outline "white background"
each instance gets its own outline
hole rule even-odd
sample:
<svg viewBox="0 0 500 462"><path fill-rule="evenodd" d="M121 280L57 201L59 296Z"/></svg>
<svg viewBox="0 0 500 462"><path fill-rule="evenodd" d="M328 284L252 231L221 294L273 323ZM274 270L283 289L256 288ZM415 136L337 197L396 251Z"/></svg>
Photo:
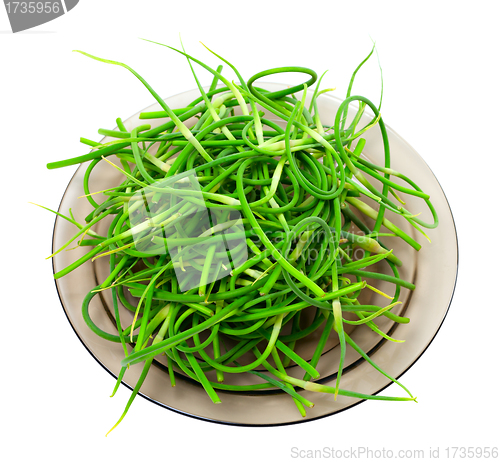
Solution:
<svg viewBox="0 0 500 462"><path fill-rule="evenodd" d="M464 2L320 1L298 2L185 2L109 0L82 0L74 10L52 22L23 33L11 34L6 13L0 8L0 100L2 219L1 414L5 426L0 435L0 452L8 455L6 460L32 460L46 455L53 461L66 460L209 460L291 460L291 447L306 449L365 447L373 449L425 449L440 447L444 459L446 446L499 446L498 363L498 202L499 146L498 2ZM273 428L246 428L215 425L172 413L141 398L135 401L125 421L105 439L104 435L122 411L130 392L124 388L112 399L108 398L115 381L87 352L69 326L56 293L49 259L54 216L28 203L32 201L55 209L76 167L48 171L45 163L86 153L79 136L100 140L97 128L113 128L117 117L126 118L154 101L147 91L125 69L101 64L72 52L73 48L127 63L141 73L164 98L196 86L184 59L169 50L138 40L143 37L177 46L179 32L188 51L215 66L217 62L203 50L200 40L233 62L245 77L274 66L295 65L310 67L319 72L329 69L323 87L337 86L336 94L343 97L353 70L371 48L371 37L376 40L384 75L383 119L421 154L440 181L454 213L460 245L460 271L453 303L438 336L418 362L402 377L405 384L419 397L419 403L366 402L338 415L304 424ZM365 68L356 84L357 92L377 100L380 78L375 60Z"/></svg>

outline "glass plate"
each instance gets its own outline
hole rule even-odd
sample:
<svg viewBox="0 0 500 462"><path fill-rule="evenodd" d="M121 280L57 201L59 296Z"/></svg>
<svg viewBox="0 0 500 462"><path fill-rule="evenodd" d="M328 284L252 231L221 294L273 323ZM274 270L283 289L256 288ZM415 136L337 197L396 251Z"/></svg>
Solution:
<svg viewBox="0 0 500 462"><path fill-rule="evenodd" d="M396 313L403 313L412 320L409 324L396 324L383 317L377 321L381 330L406 343L395 343L384 340L365 326L356 327L350 335L375 362L391 375L398 378L415 363L429 345L440 328L452 300L458 268L458 250L455 226L449 204L435 176L417 152L388 126L391 154L391 167L409 176L429 195L438 214L440 223L436 229L428 231L431 244L403 219L392 220L423 246L418 253L397 238L386 238L385 242L404 263L399 275L417 286L412 292L402 288L401 302ZM301 417L292 399L279 390L252 393L217 392L222 400L221 404L214 405L201 386L180 374L175 387L171 387L168 375L161 358L154 362L139 394L150 401L173 411L204 420L235 425L282 425L307 421L331 415L354 406L364 400L339 396L335 402L333 395L303 391L299 391L316 406L307 410L307 417ZM99 337L88 328L81 315L82 298L109 274L107 259L101 258L93 262L88 262L55 282L63 308L73 329L91 355L113 376L117 377L123 355L122 344L109 342ZM378 394L392 382L373 368L348 346L341 388L371 395ZM71 208L76 219L81 222L93 209L83 195L83 178L88 162L78 168L68 185L58 211L66 215ZM116 332L108 290L93 298L89 313L97 325L108 332ZM339 356L338 342L332 336L318 366L322 383L334 386ZM98 191L117 185L122 181L121 174L104 162L100 162L91 175L90 191ZM374 127L362 135L366 140L364 155L373 163L383 166L384 158L382 140L378 128ZM76 233L76 227L57 216L55 223L53 238L53 250L58 249ZM318 108L324 124L332 124L341 100L323 93L318 101ZM79 247L69 252L60 252L53 259L54 272L59 271L87 252L89 247ZM198 90L192 90L165 99L171 108L184 107L199 96ZM422 212L421 218L431 220L430 215L423 201L412 196L405 196L406 208L414 213ZM142 371L142 363L130 367L122 383L132 389ZM139 112L124 122L128 130L143 123L160 124L162 119L140 120ZM224 374L231 383L252 383L256 378L251 374ZM300 345L300 353L307 359L314 349L316 338L310 337ZM259 85L272 91L282 89L285 85L268 83ZM291 367L288 373L301 378L302 374L298 368ZM140 112L162 110L158 104L154 104ZM370 303L386 304L374 294ZM377 281L378 287L391 293L391 288ZM360 125L368 123L372 119L365 113ZM392 393L399 393L399 387L392 387ZM126 309L122 316L132 316Z"/></svg>

